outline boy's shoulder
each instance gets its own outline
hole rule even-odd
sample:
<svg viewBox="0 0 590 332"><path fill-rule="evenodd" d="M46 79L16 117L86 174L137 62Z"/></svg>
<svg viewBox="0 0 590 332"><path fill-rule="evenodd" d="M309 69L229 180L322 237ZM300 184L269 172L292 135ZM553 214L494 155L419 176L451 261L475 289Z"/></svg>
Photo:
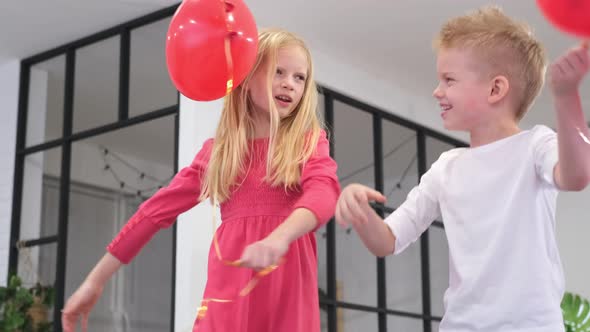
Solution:
<svg viewBox="0 0 590 332"><path fill-rule="evenodd" d="M536 138L546 136L555 136L556 132L552 129L549 127L545 125L535 125L530 131L534 138Z"/></svg>
<svg viewBox="0 0 590 332"><path fill-rule="evenodd" d="M441 154L436 162L436 163L441 164L445 164L459 156L463 153L469 149L466 147L458 147L446 151L442 153Z"/></svg>

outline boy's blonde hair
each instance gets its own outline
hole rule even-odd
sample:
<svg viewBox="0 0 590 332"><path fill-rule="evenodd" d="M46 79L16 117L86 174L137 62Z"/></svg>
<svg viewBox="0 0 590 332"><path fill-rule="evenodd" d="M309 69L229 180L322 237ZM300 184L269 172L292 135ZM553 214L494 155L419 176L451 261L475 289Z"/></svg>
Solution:
<svg viewBox="0 0 590 332"><path fill-rule="evenodd" d="M216 133L210 159L201 190L200 200L208 198L215 202L222 202L229 198L240 178L246 174L248 167L246 162L251 146L254 130L254 124L252 114L253 106L248 90L250 81L257 70L263 70L268 63L267 82L268 105L270 113L270 130L266 181L274 186L283 185L286 189L292 189L299 184L302 166L310 157L314 151L320 136L321 125L317 111L318 95L317 88L313 78L313 68L311 55L304 41L293 33L279 29L267 29L259 33L258 53L254 66L245 80L226 97L219 124ZM276 71L277 54L280 48L294 45L299 46L307 56L308 67L307 78L301 100L291 114L285 118L281 119L275 104L272 92L272 81Z"/></svg>
<svg viewBox="0 0 590 332"><path fill-rule="evenodd" d="M512 97L516 110L516 119L521 120L543 88L547 62L545 51L540 42L533 36L531 28L525 23L516 21L509 17L497 6L485 6L471 13L451 19L444 24L433 43L435 50L458 48L468 49L488 65L490 78L499 75L507 76L512 92Z"/></svg>

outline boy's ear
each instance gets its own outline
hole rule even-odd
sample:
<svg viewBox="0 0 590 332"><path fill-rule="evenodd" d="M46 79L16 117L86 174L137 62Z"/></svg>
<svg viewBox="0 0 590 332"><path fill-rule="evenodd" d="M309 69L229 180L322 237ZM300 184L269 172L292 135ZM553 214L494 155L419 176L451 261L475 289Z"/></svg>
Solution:
<svg viewBox="0 0 590 332"><path fill-rule="evenodd" d="M504 99L508 93L510 87L508 79L504 76L500 75L493 78L490 83L490 92L488 97L488 101L490 104L494 104Z"/></svg>

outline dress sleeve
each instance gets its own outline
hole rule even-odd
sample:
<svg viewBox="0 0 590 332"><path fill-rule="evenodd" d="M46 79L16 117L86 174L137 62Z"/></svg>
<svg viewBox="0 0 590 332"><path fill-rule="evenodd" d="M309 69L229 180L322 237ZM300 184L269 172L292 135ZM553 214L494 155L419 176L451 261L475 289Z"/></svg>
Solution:
<svg viewBox="0 0 590 332"><path fill-rule="evenodd" d="M317 228L328 222L334 214L337 200L340 193L340 187L337 175L337 163L330 157L329 150L329 144L325 131L322 131L316 150L312 156L303 167L301 181L302 194L295 204L293 208L305 208L311 211L317 219L318 223Z"/></svg>
<svg viewBox="0 0 590 332"><path fill-rule="evenodd" d="M129 263L159 230L171 226L175 221L177 216L193 207L197 204L201 191L201 184L211 152L213 140L209 139L205 143L194 159L190 166L184 168L176 174L169 184L155 193L152 197L141 204L139 208L114 239L107 247L107 251L124 263Z"/></svg>

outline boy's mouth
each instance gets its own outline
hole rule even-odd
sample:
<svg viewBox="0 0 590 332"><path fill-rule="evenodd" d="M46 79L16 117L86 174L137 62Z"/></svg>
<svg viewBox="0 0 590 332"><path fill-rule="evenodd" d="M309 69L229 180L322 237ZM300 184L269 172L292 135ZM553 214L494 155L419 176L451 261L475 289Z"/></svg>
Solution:
<svg viewBox="0 0 590 332"><path fill-rule="evenodd" d="M441 117L443 117L444 118L448 112L452 109L452 106L447 104L440 104L441 112Z"/></svg>
<svg viewBox="0 0 590 332"><path fill-rule="evenodd" d="M449 111L452 107L451 105L447 104L440 104L440 107L443 112Z"/></svg>

